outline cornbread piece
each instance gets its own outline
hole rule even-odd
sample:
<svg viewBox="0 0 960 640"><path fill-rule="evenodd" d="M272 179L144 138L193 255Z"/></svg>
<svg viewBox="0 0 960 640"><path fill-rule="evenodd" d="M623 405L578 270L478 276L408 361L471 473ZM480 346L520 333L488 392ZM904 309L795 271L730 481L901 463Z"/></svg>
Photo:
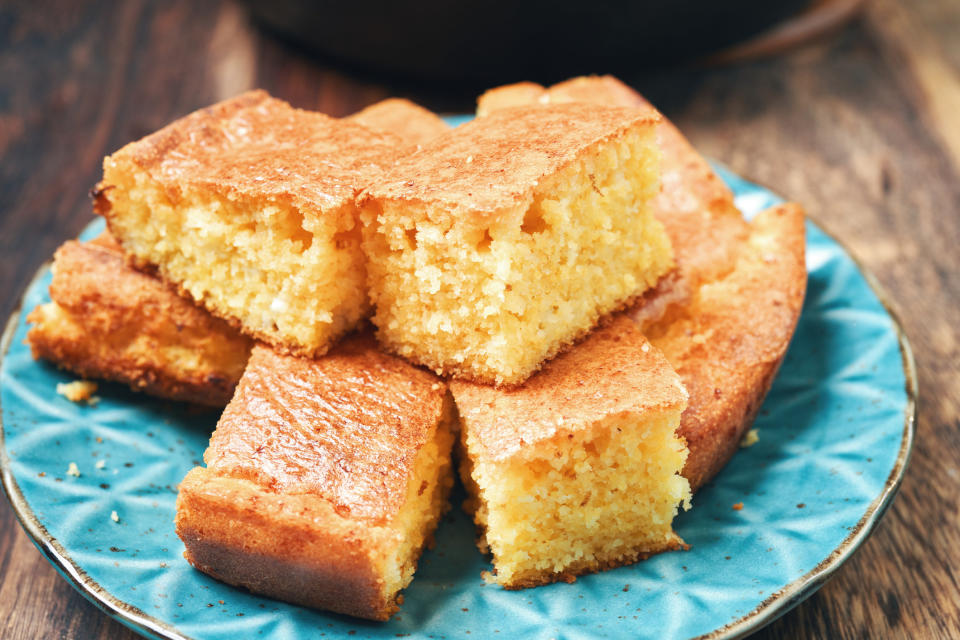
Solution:
<svg viewBox="0 0 960 640"><path fill-rule="evenodd" d="M670 526L681 502L686 505L690 496L688 482L679 473L688 454L683 441L675 432L688 398L678 378L660 352L650 346L630 319L619 315L581 343L551 361L521 387L505 390L459 381L450 382L461 421L464 456L460 472L471 496L468 506L484 534L480 547L492 551L497 582L508 588L523 588L560 580L571 581L576 575L631 563L656 553L684 546Z"/></svg>
<svg viewBox="0 0 960 640"><path fill-rule="evenodd" d="M801 311L806 285L804 216L800 205L786 204L761 212L750 225L750 237L738 249L739 256L732 271L720 279L700 285L689 304L676 307L664 318L652 323L645 322L642 312L639 318L645 334L664 354L680 375L690 395L689 405L683 414L678 434L687 441L690 452L683 473L695 491L715 475L734 454L760 407L787 349Z"/></svg>
<svg viewBox="0 0 960 640"><path fill-rule="evenodd" d="M721 276L733 269L737 248L747 235L746 223L734 205L732 193L704 159L669 120L663 118L658 128L658 139L662 154L660 191L653 204L655 215L664 225L672 243L677 269L644 296L644 313L653 320L666 312L670 305L686 301L700 282ZM503 108L525 104L552 104L579 102L650 109L651 105L639 94L613 76L592 76L574 78L547 88L527 82L495 88L478 98L478 117Z"/></svg>
<svg viewBox="0 0 960 640"><path fill-rule="evenodd" d="M226 408L204 456L207 467L192 469L180 485L175 528L186 546L185 556L192 565L216 578L281 600L376 620L386 620L397 608L399 591L410 583L420 553L445 509L452 476L450 460L452 405L444 384L433 375L379 351L370 334L350 337L317 361L280 354L257 345L233 399Z"/></svg>
<svg viewBox="0 0 960 640"><path fill-rule="evenodd" d="M316 356L367 315L369 308L365 290L365 273L354 196L380 174L380 165L390 162L402 140L386 132L374 132L361 125L294 108L257 90L196 112L139 141L129 144L104 160L104 180L95 188L95 210L106 218L111 231L139 266L155 265L161 277L213 313L242 327L243 331L288 352Z"/></svg>
<svg viewBox="0 0 960 640"><path fill-rule="evenodd" d="M379 338L393 351L442 373L480 382L511 385L522 383L546 360L592 328L600 317L635 300L673 266L669 240L648 206L657 189L658 153L654 139L657 116L653 112L591 105L571 104L504 110L460 126L399 160L384 180L364 192L361 206L371 294Z"/></svg>
<svg viewBox="0 0 960 640"><path fill-rule="evenodd" d="M478 98L476 116L482 117L501 109L538 103L545 104L550 102L548 90L540 84L529 82L522 82L490 89ZM621 106L631 106L630 102Z"/></svg>
<svg viewBox="0 0 960 640"><path fill-rule="evenodd" d="M390 98L374 104L346 118L374 130L390 132L402 138L405 143L413 145L422 144L448 131L450 127L436 114L408 100L399 98Z"/></svg>
<svg viewBox="0 0 960 640"><path fill-rule="evenodd" d="M246 364L253 343L222 320L217 319L177 295L156 278L132 269L125 264L123 253L107 233L88 243L69 241L60 247L54 257L51 302L40 305L29 314L28 321L33 325L27 336L34 357L46 359L80 376L122 382L135 390L171 399L221 407L227 404Z"/></svg>

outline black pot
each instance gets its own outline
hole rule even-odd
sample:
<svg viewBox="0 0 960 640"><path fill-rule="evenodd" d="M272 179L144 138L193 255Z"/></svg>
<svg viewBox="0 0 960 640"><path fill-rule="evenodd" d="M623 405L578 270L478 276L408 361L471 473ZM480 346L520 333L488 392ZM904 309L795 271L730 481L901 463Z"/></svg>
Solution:
<svg viewBox="0 0 960 640"><path fill-rule="evenodd" d="M430 79L464 79L506 82L526 78L548 81L588 73L622 72L690 59L742 40L804 8L811 0L594 0L587 2L500 0L426 0L416 3L385 0L318 1L300 0L246 0L256 18L276 32L312 50L373 70Z"/></svg>

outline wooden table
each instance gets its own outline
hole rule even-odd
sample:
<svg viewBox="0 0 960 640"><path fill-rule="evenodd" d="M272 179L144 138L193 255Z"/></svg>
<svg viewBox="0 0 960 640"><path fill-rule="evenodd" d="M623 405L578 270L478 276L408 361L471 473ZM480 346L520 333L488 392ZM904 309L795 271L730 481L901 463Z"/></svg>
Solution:
<svg viewBox="0 0 960 640"><path fill-rule="evenodd" d="M872 1L861 18L829 38L777 58L728 67L673 70L625 78L660 106L705 154L803 204L816 221L844 240L893 296L917 355L921 393L917 446L900 494L872 537L823 589L757 637L960 637L960 305L960 7L954 0ZM92 217L87 192L100 176L100 160L107 153L189 111L257 85L298 105L340 116L391 94L408 96L437 111L470 111L475 91L455 88L413 86L334 70L261 34L232 2L155 2L21 3L0 6L0 312L6 318L29 277L63 240L75 235ZM0 506L0 638L131 638L133 633L99 612L62 580L27 540L6 503Z"/></svg>

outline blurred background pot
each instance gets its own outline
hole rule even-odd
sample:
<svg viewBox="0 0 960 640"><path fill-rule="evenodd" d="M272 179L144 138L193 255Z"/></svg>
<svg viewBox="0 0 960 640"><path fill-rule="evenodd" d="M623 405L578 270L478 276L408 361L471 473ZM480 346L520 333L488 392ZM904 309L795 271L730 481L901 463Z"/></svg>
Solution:
<svg viewBox="0 0 960 640"><path fill-rule="evenodd" d="M592 72L620 72L694 59L752 37L810 6L811 0L592 0L588 2L552 2L544 0L423 0L415 3L386 0L246 0L257 20L280 35L311 50L371 71L438 80L511 81L528 77L549 81Z"/></svg>

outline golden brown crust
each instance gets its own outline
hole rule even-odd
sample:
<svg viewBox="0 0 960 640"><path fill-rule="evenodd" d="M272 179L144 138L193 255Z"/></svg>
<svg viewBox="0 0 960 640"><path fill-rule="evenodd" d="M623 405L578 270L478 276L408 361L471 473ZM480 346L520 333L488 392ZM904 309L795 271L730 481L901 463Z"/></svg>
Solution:
<svg viewBox="0 0 960 640"><path fill-rule="evenodd" d="M421 145L449 130L449 125L441 118L432 112L408 100L400 98L388 98L367 107L362 110L347 117L346 120L357 122L373 130L384 131L397 135L406 143L412 145Z"/></svg>
<svg viewBox="0 0 960 640"><path fill-rule="evenodd" d="M672 242L678 271L677 282L670 288L671 300L678 302L684 300L679 294L692 291L700 282L721 276L732 268L736 257L736 249L748 234L746 224L734 205L732 192L682 134L668 119L662 118L657 130L661 151L661 190L653 205L658 219L663 223ZM488 91L478 101L478 115L484 115L505 107L523 104L558 104L576 102L629 107L649 110L653 107L640 94L612 76L577 77L555 85L548 89L532 83L509 85ZM651 305L646 314L653 319L670 306L654 292L644 297Z"/></svg>
<svg viewBox="0 0 960 640"><path fill-rule="evenodd" d="M500 389L469 382L454 380L449 383L464 423L471 425L471 435L477 444L474 454L497 460L509 458L523 448L549 441L560 434L573 433L588 426L603 417L629 411L641 412L653 409L676 409L686 402L686 394L678 377L662 354L650 345L630 319L621 315L612 318L579 344L546 363L540 371L517 388Z"/></svg>
<svg viewBox="0 0 960 640"><path fill-rule="evenodd" d="M222 407L228 402L245 365L252 343L229 326L178 296L157 279L127 267L115 241L106 233L87 244L69 240L55 254L54 275L50 290L52 303L38 307L27 318L33 325L27 338L35 357L47 359L81 376L121 382L135 390L170 399Z"/></svg>
<svg viewBox="0 0 960 640"><path fill-rule="evenodd" d="M313 213L337 209L352 199L360 189L379 176L382 166L389 163L402 141L388 132L375 132L357 123L328 117L323 114L296 109L258 89L192 113L140 140L129 144L104 160L105 176L111 167L128 162L145 171L165 188L171 201L176 202L186 185L213 190L227 198L254 198L289 204ZM95 211L109 219L123 212L115 212L110 205L112 185L103 181L94 189Z"/></svg>
<svg viewBox="0 0 960 640"><path fill-rule="evenodd" d="M222 477L207 468L194 468L180 484L176 512L176 533L185 543L185 557L196 568L222 581L289 602L375 620L386 620L397 608L396 597L386 597L378 571L380 550L389 543L381 530L340 516L329 502L312 494L291 495L275 493L247 480Z"/></svg>
<svg viewBox="0 0 960 640"><path fill-rule="evenodd" d="M507 583L500 583L505 590L519 590L559 582L574 583L578 576L595 573L633 564L667 551L688 550L689 546L678 536L674 535L661 549L641 552L634 550L626 552L614 559L603 561L592 561L573 568L557 572L544 572L537 577L517 579Z"/></svg>
<svg viewBox="0 0 960 640"><path fill-rule="evenodd" d="M279 493L313 493L331 502L340 513L374 522L388 521L403 506L407 484L419 449L431 438L442 413L446 386L436 376L380 351L369 332L348 337L321 359L313 360L281 355L263 346L256 346L232 401L225 409L203 459L219 475L250 480Z"/></svg>
<svg viewBox="0 0 960 640"><path fill-rule="evenodd" d="M464 216L473 216L481 223L501 211L532 201L534 189L543 180L577 159L590 147L619 137L632 128L654 126L660 120L656 112L570 103L563 105L536 107L523 106L500 111L465 124L433 140L415 152L399 159L382 180L365 191L362 200L388 200L432 205L436 214L458 219Z"/></svg>
<svg viewBox="0 0 960 640"><path fill-rule="evenodd" d="M678 433L686 439L690 452L683 473L694 489L703 485L722 468L737 449L743 435L752 422L784 356L800 314L806 285L804 214L799 204L785 204L763 212L750 224L750 237L740 246L739 257L733 270L718 280L700 285L689 305L679 307L658 322L644 324L644 332L654 345L661 349L680 375L690 395L689 406L682 415Z"/></svg>

